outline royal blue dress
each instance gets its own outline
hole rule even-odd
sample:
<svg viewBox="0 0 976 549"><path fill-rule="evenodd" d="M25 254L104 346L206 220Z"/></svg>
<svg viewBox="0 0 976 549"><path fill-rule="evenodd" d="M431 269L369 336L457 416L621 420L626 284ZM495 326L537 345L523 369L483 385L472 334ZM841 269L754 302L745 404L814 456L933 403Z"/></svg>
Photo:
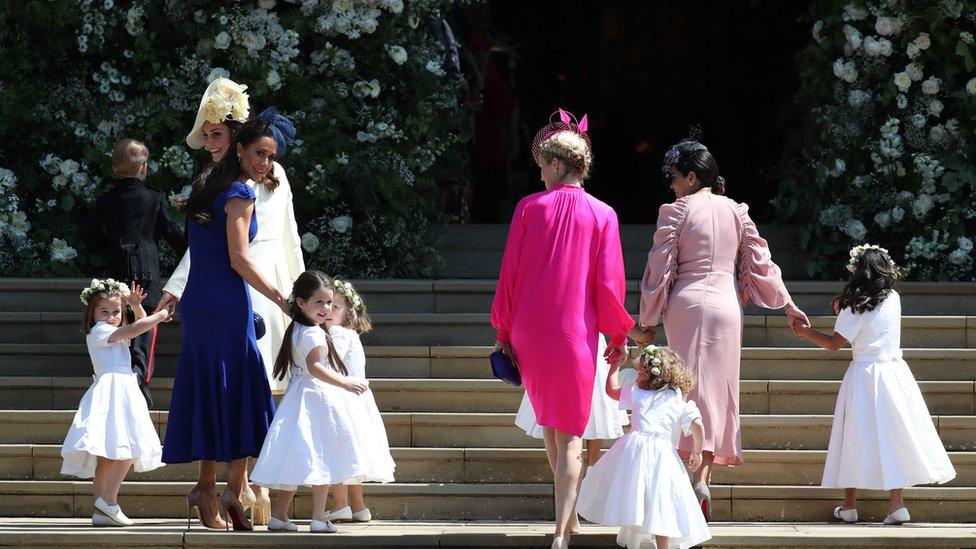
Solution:
<svg viewBox="0 0 976 549"><path fill-rule="evenodd" d="M213 200L213 220L205 225L191 219L187 225L191 264L187 282L180 304L183 340L173 388L163 453L164 463L182 463L199 460L229 461L249 456L258 457L275 410L261 355L257 346L248 284L231 268L227 245L225 204L232 198L256 199L253 190L241 181L235 181L226 192ZM249 231L249 242L257 232L256 216L252 216Z"/></svg>

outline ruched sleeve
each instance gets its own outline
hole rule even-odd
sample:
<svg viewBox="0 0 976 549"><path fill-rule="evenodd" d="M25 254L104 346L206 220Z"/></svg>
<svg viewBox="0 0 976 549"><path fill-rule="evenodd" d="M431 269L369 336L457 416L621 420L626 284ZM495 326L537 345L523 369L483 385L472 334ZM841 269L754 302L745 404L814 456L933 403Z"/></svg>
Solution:
<svg viewBox="0 0 976 549"><path fill-rule="evenodd" d="M658 326L667 307L670 292L677 275L678 265L678 241L681 228L687 215L688 201L684 198L670 204L665 204L660 207L652 248L648 255L648 259L641 285L640 322L646 326Z"/></svg>
<svg viewBox="0 0 976 549"><path fill-rule="evenodd" d="M599 332L611 336L610 346L618 346L626 344L628 331L636 324L625 308L626 279L619 228L616 213L610 209L607 221L602 232L596 265L596 282L597 328Z"/></svg>
<svg viewBox="0 0 976 549"><path fill-rule="evenodd" d="M515 286L519 260L525 234L524 215L526 200L524 199L518 203L512 219L504 251L501 268L491 308L490 318L492 326L497 330L496 339L500 342L508 344L510 340L510 331L512 318Z"/></svg>
<svg viewBox="0 0 976 549"><path fill-rule="evenodd" d="M751 302L761 307L772 309L784 308L790 301L790 297L782 278L781 270L772 260L767 241L760 236L755 224L748 215L748 206L744 204L736 204L736 210L740 226L740 242L738 256L738 286L741 303L745 305Z"/></svg>
<svg viewBox="0 0 976 549"><path fill-rule="evenodd" d="M684 436L691 436L691 424L697 419L701 419L701 414L695 402L689 399L688 401L684 402L681 411L678 422L681 430Z"/></svg>

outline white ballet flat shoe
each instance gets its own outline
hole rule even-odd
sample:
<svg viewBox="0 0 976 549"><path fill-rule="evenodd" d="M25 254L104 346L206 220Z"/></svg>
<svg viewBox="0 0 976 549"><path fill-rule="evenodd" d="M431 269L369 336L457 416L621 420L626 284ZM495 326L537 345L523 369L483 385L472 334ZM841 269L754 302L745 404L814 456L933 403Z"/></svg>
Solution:
<svg viewBox="0 0 976 549"><path fill-rule="evenodd" d="M371 512L369 508L364 508L352 514L352 522L358 522L363 523L370 522L372 517Z"/></svg>
<svg viewBox="0 0 976 549"><path fill-rule="evenodd" d="M336 522L349 522L353 520L353 514L350 506L346 506L327 513L325 517L327 521Z"/></svg>
<svg viewBox="0 0 976 549"><path fill-rule="evenodd" d="M96 511L95 515L102 515L109 520L115 523L116 526L130 526L135 523L123 513L119 505L110 505L105 502L102 497L98 497L93 504ZM93 517L93 525L95 522L94 515Z"/></svg>
<svg viewBox="0 0 976 549"><path fill-rule="evenodd" d="M843 506L839 506L834 509L834 517L843 521L850 524L856 523L858 520L858 513L856 509L843 510Z"/></svg>
<svg viewBox="0 0 976 549"><path fill-rule="evenodd" d="M328 520L322 521L312 519L310 525L310 532L315 533L333 533L337 532L337 528Z"/></svg>
<svg viewBox="0 0 976 549"><path fill-rule="evenodd" d="M563 536L555 536L551 545L551 549L565 549L569 547L568 540Z"/></svg>
<svg viewBox="0 0 976 549"><path fill-rule="evenodd" d="M882 523L888 525L900 525L910 521L911 519L910 515L906 507L901 507L887 516Z"/></svg>
<svg viewBox="0 0 976 549"><path fill-rule="evenodd" d="M97 527L122 527L122 525L116 522L107 516L97 511L91 516L92 526Z"/></svg>
<svg viewBox="0 0 976 549"><path fill-rule="evenodd" d="M285 520L281 520L271 517L268 523L267 530L275 532L294 532L298 530L298 527L290 521Z"/></svg>

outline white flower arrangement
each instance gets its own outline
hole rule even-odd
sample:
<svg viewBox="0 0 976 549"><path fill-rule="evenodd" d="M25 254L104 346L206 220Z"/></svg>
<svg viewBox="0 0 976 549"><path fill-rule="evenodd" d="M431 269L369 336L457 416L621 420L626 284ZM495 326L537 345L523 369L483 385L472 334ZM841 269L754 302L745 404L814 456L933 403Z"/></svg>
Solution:
<svg viewBox="0 0 976 549"><path fill-rule="evenodd" d="M858 262L860 257L866 250L873 249L882 253L888 260L890 265L893 269L897 269L897 266L891 258L888 250L877 245L871 244L861 244L863 245L856 246L849 251L850 258L847 266L847 270L852 273L856 272Z"/></svg>
<svg viewBox="0 0 976 549"><path fill-rule="evenodd" d="M50 245L51 261L65 263L74 259L79 255L73 247L69 246L65 240L58 238L53 238L52 242Z"/></svg>
<svg viewBox="0 0 976 549"><path fill-rule="evenodd" d="M333 286L336 292L343 296L354 310L359 313L362 314L366 312L365 305L361 297L351 284L351 283L336 278L332 280Z"/></svg>
<svg viewBox="0 0 976 549"><path fill-rule="evenodd" d="M320 246L320 242L318 238L313 234L309 232L305 232L301 237L301 246L306 252L311 253L315 252Z"/></svg>
<svg viewBox="0 0 976 549"><path fill-rule="evenodd" d="M111 278L105 279L92 279L90 285L83 290L79 297L83 304L88 305L91 299L95 296L103 293L108 295L115 294L125 297L130 295L130 289L123 283Z"/></svg>
<svg viewBox="0 0 976 549"><path fill-rule="evenodd" d="M638 352L636 359L638 361L644 361L650 368L649 370L652 375L657 376L661 375L661 371L660 367L662 363L661 359L657 357L658 347L652 344L642 348Z"/></svg>

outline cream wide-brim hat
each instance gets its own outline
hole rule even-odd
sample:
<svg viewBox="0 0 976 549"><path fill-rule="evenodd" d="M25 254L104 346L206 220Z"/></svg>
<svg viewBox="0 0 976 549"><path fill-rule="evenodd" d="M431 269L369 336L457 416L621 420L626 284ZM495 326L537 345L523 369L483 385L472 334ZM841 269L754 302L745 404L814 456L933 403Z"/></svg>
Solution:
<svg viewBox="0 0 976 549"><path fill-rule="evenodd" d="M201 149L204 145L204 139L201 131L204 122L219 124L229 120L234 120L240 122L246 121L249 115L249 103L248 96L245 92L247 86L238 84L227 78L216 78L207 88L202 97L192 130L186 137L186 144L193 149Z"/></svg>

